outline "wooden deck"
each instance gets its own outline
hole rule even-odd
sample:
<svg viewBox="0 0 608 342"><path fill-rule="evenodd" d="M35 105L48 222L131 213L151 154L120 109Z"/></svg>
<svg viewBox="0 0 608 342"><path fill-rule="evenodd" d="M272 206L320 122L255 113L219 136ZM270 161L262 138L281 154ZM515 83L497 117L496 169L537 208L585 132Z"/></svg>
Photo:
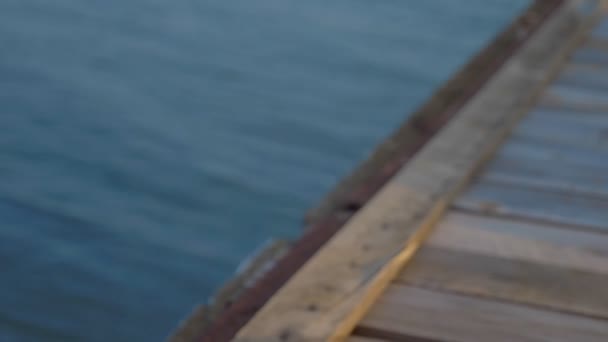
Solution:
<svg viewBox="0 0 608 342"><path fill-rule="evenodd" d="M473 184L453 202L442 221L411 262L396 278L356 329L353 341L608 341L608 110L608 19L603 18L591 33L591 38L578 47L555 81L547 87L537 105L532 108L489 164L475 179Z"/></svg>
<svg viewBox="0 0 608 342"><path fill-rule="evenodd" d="M580 1L566 3L465 108L388 184L276 294L238 334L236 341L302 341L347 340L352 342L411 341L608 341L608 22L601 1L597 7L580 7Z"/></svg>

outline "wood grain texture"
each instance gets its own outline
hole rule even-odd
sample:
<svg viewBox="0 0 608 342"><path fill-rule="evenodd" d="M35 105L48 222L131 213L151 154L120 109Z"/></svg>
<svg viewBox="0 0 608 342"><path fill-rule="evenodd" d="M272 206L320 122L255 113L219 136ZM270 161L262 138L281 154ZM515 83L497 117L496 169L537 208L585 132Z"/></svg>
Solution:
<svg viewBox="0 0 608 342"><path fill-rule="evenodd" d="M531 262L608 274L608 235L554 226L549 224L538 224L522 221L472 215L451 211L445 217L433 235L429 239L426 245L438 248L447 248L497 257Z"/></svg>
<svg viewBox="0 0 608 342"><path fill-rule="evenodd" d="M602 274L579 270L572 268L551 266L544 264L510 258L499 258L483 254L466 252L453 249L428 247L421 250L413 261L398 278L396 282L423 288L452 292L468 295L501 300L518 304L522 304L569 313L604 319L608 318L608 273ZM528 253L544 253L543 248L529 249ZM585 263L585 258L580 258L574 263ZM556 257L569 258L568 253ZM484 239L471 243L485 243ZM506 241L496 240L496 242L509 243ZM605 257L604 262L608 261Z"/></svg>
<svg viewBox="0 0 608 342"><path fill-rule="evenodd" d="M591 114L586 113L543 110L537 110L520 125L509 142L501 151L483 178L495 181L514 183L534 187L547 187L569 192L579 192L594 195L605 196L608 185L608 112Z"/></svg>
<svg viewBox="0 0 608 342"><path fill-rule="evenodd" d="M563 51L572 47L564 43L564 36L575 37L579 23L570 7L564 7L537 34L437 136L390 182L274 296L238 334L236 341L336 341L345 339L378 296L409 260L438 220L448 204L465 184L482 162L488 158L524 112L529 108L530 101L539 91L539 87L555 69L555 61L563 61Z"/></svg>
<svg viewBox="0 0 608 342"><path fill-rule="evenodd" d="M551 141L541 138L533 136L522 136L515 132L513 137L506 143L499 153L499 156L505 156L521 158L532 159L542 162L565 162L577 165L581 168L588 167L593 167L608 168L608 150L599 148L579 146L555 139Z"/></svg>
<svg viewBox="0 0 608 342"><path fill-rule="evenodd" d="M480 182L507 184L536 189L542 191L554 191L608 199L608 149L603 142L603 128L599 123L593 128L581 128L579 133L580 139L576 141L576 124L571 124L572 133L560 135L558 131L563 128L545 128L541 130L520 127L509 142L502 149L496 158L488 166L485 172L481 175ZM563 130L567 130L568 125L564 124Z"/></svg>
<svg viewBox="0 0 608 342"><path fill-rule="evenodd" d="M471 188L454 203L454 207L463 210L504 217L515 217L533 220L540 220L557 224L577 226L581 229L590 229L602 232L608 233L608 201L596 198L592 198L566 192L541 191L535 188L518 187L511 184L499 184L485 181L477 184Z"/></svg>
<svg viewBox="0 0 608 342"><path fill-rule="evenodd" d="M422 287L488 297L596 317L606 318L608 314L608 292L605 285L608 281L608 236L535 224L524 224L509 221L451 213L446 218L426 244L397 280Z"/></svg>
<svg viewBox="0 0 608 342"><path fill-rule="evenodd" d="M566 193L588 197L608 199L608 169L599 167L581 167L575 164L567 162L550 162L524 158L510 158L502 156L495 159L487 170L480 178L480 182L487 182L511 185L544 191L550 191Z"/></svg>
<svg viewBox="0 0 608 342"><path fill-rule="evenodd" d="M392 285L361 324L367 326L404 334L457 342L491 341L496 342L541 342L569 342L574 341L599 342L608 340L608 324L604 321L598 320L495 301L486 300L479 298L438 292L401 285Z"/></svg>
<svg viewBox="0 0 608 342"><path fill-rule="evenodd" d="M525 118L514 133L516 137L533 138L548 143L566 144L572 146L590 149L604 150L608 149L608 113L599 113L595 115L583 112L573 112L537 109ZM608 72L606 78L608 83Z"/></svg>

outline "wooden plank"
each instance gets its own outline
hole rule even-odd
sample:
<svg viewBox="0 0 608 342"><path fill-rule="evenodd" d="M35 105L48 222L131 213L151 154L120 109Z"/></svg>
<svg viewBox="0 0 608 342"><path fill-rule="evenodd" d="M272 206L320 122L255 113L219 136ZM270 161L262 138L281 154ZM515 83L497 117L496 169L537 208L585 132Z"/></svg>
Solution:
<svg viewBox="0 0 608 342"><path fill-rule="evenodd" d="M604 235L547 226L456 214L450 214L426 245L431 248L447 249L497 258L542 265L546 267L561 268L584 273L608 274L608 237Z"/></svg>
<svg viewBox="0 0 608 342"><path fill-rule="evenodd" d="M501 156L518 157L529 159L534 159L540 162L553 162L557 163L564 162L577 165L579 168L590 167L603 168L608 166L608 150L599 148L578 146L556 139L549 141L541 138L526 136L522 136L516 131L512 137L503 147L499 153Z"/></svg>
<svg viewBox="0 0 608 342"><path fill-rule="evenodd" d="M502 184L509 184L520 187L532 188L541 191L549 191L575 194L586 197L594 197L602 199L608 199L608 169L600 167L582 166L573 163L565 162L542 161L526 158L512 158L505 156L499 156L480 177L480 181Z"/></svg>
<svg viewBox="0 0 608 342"><path fill-rule="evenodd" d="M485 300L479 298L436 292L397 284L390 287L385 294L362 323L362 325L404 334L457 342L491 341L496 342L541 342L569 342L574 341L603 342L608 340L608 323L604 321L505 303Z"/></svg>
<svg viewBox="0 0 608 342"><path fill-rule="evenodd" d="M430 267L425 280L430 285L474 294L494 296L504 299L517 300L539 305L547 305L564 310L574 310L591 315L605 315L608 304L604 299L608 296L600 294L606 282L605 276L592 275L591 271L608 275L608 237L601 235L540 225L524 224L502 220L458 214L449 214L427 244L433 248L443 248L454 249L478 254L476 257L458 261L456 256L451 255L438 266ZM420 260L427 261L424 248L405 272L419 272ZM495 262L496 257L515 260L513 263ZM463 280L449 279L451 273L460 273ZM495 278L485 279L480 274L487 264L485 272ZM528 261L545 266L528 266ZM575 298L578 290L582 292L582 298ZM552 289L551 281L560 286ZM470 266L474 269L462 269ZM437 271L436 275L429 274Z"/></svg>
<svg viewBox="0 0 608 342"><path fill-rule="evenodd" d="M594 128L580 128L580 134L588 139L581 137L580 142L576 142L576 134L569 135L565 134L553 139L551 135L559 136L558 129L549 128L554 124L548 123L549 129L537 128L536 124L519 128L512 139L504 146L496 158L488 166L485 171L480 177L480 181L514 185L552 191L575 193L585 196L608 198L608 149L600 145L591 146L595 140L593 132ZM569 125L564 123L564 128L573 127L573 131L578 131L574 123ZM601 132L602 126L598 124L597 129ZM537 126L543 125L541 119ZM589 146L582 146L585 142Z"/></svg>
<svg viewBox="0 0 608 342"><path fill-rule="evenodd" d="M448 214L426 244L434 248L444 248L485 255L499 258L517 260L557 267L567 268L594 273L608 274L608 235L557 227L550 225L531 223L465 214L452 211Z"/></svg>
<svg viewBox="0 0 608 342"><path fill-rule="evenodd" d="M514 136L503 148L496 159L489 166L487 170L481 177L481 182L486 181L518 185L522 187L529 187L566 192L574 192L584 195L600 197L606 197L608 193L608 149L604 148L603 137L604 127L601 120L597 120L596 124L591 124L596 120L590 119L584 124L590 127L577 126L576 122L568 122L560 124L554 124L561 119L557 118L552 122L547 124L548 128L541 128L543 120L539 120L530 126L523 125L517 131ZM559 134L559 129L567 130L568 127L572 127L571 134ZM576 143L576 136L581 136L580 141ZM551 134L557 137L552 139Z"/></svg>
<svg viewBox="0 0 608 342"><path fill-rule="evenodd" d="M560 85L555 85L549 88L541 99L540 104L541 106L549 108L560 108L578 111L595 112L608 112L608 99L599 92L585 91L579 90L574 86L569 86L562 84Z"/></svg>
<svg viewBox="0 0 608 342"><path fill-rule="evenodd" d="M554 310L604 319L608 318L608 273L602 274L564 267L558 267L527 261L495 257L482 254L466 252L452 249L427 247L422 249L412 262L398 278L397 282L418 287L496 299ZM528 253L542 253L546 250L554 251L544 246L539 248L533 243L528 242ZM578 264L586 261L581 252L576 259L567 261ZM497 239L492 243L509 244L508 239L503 240ZM471 242L481 244L487 241L479 239ZM567 258L570 256L557 254L552 257ZM608 261L605 257L604 264Z"/></svg>
<svg viewBox="0 0 608 342"><path fill-rule="evenodd" d="M577 226L581 229L593 229L601 232L608 233L608 201L561 192L541 191L534 188L522 188L508 184L501 184L489 182L481 182L472 187L453 204L456 208L489 215L515 217L534 220L541 220L558 224L571 225Z"/></svg>
<svg viewBox="0 0 608 342"><path fill-rule="evenodd" d="M497 146L527 109L543 83L565 56L564 52L573 48L574 38L580 38L578 16L567 5L550 19L523 49L502 68L478 95L390 182L361 210L275 295L237 335L236 341L334 341L346 339L357 323L403 266L409 261L441 216L448 204L465 184L483 161L490 157ZM564 37L572 38L565 44Z"/></svg>
<svg viewBox="0 0 608 342"><path fill-rule="evenodd" d="M537 109L523 120L514 133L516 137L531 138L535 138L544 142L552 142L574 146L578 146L589 149L592 148L603 150L608 149L608 112L603 115L595 115L583 112L558 111L545 109Z"/></svg>

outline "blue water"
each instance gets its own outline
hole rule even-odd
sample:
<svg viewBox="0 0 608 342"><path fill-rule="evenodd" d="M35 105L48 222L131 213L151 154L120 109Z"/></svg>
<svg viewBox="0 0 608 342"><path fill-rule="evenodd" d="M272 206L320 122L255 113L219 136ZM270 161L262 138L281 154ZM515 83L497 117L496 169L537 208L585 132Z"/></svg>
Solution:
<svg viewBox="0 0 608 342"><path fill-rule="evenodd" d="M2 275L0 290L0 341L160 341L194 305L204 301L231 274L240 261L270 237L297 237L303 214L456 69L525 6L529 0L427 0L423 1L223 0L0 0L0 259Z"/></svg>

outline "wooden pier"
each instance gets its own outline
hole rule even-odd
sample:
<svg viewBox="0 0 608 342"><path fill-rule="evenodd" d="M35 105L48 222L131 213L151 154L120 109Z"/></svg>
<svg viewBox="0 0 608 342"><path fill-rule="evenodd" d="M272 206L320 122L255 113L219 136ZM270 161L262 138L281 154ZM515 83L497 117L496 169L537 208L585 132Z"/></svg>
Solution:
<svg viewBox="0 0 608 342"><path fill-rule="evenodd" d="M241 342L316 341L380 342L385 341L565 341L608 341L608 7L605 1L537 0L527 13L458 74L375 154L381 156L362 168L377 169L390 179L352 215L337 219L319 219L344 206L341 196L366 177L369 171L357 172L310 217L322 228L312 228L268 274L246 291L208 326L201 327L202 318L193 317L173 341L237 341ZM387 163L398 158L400 164Z"/></svg>
<svg viewBox="0 0 608 342"><path fill-rule="evenodd" d="M602 2L566 1L432 140L427 143L327 244L296 273L236 335L235 341L542 341L608 341L608 22Z"/></svg>

